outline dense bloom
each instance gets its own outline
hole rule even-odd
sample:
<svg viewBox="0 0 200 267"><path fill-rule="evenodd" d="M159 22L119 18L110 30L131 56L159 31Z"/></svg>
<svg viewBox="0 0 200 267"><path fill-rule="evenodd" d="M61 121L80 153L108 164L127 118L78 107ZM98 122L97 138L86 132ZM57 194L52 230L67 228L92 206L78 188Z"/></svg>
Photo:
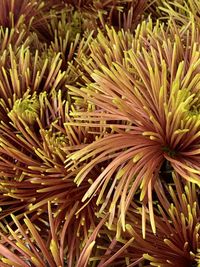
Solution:
<svg viewBox="0 0 200 267"><path fill-rule="evenodd" d="M164 0L0 0L0 266L5 267L131 267L136 266L187 267L200 266L200 206L200 89L200 2L196 0L179 0L175 2Z"/></svg>
<svg viewBox="0 0 200 267"><path fill-rule="evenodd" d="M137 213L141 213L133 206L129 209L127 223L126 227L127 231L124 235L128 234L127 240L134 236L134 240L128 249L129 253L134 255L136 250L140 250L143 255L143 258L149 261L152 266L168 267L173 266L182 267L195 266L199 266L199 255L200 241L199 237L200 229L200 221L199 190L195 184L189 182L181 183L178 176L173 175L174 184L162 189L159 196L158 195L159 203L156 210L155 207L155 217L157 228L156 235L152 234L149 221L150 217L147 218L148 223L146 231L146 236L145 241L142 237L141 232L142 230L140 218Z"/></svg>
<svg viewBox="0 0 200 267"><path fill-rule="evenodd" d="M5 122L1 122L0 129L1 134L0 143L1 163L0 167L1 173L1 190L5 196L12 196L13 198L22 200L32 204L31 210L35 207L34 202L38 208L50 200L61 203L58 209L63 205L68 207L67 200L69 198L70 205L81 199L86 189L90 185L87 181L81 188L77 188L74 179L76 172L68 172L64 163L66 157L72 151L77 150L82 147L93 138L93 134L88 133L79 127L68 127L65 123L70 120L68 115L69 111L69 102L65 101L60 90L57 92L51 92L51 97L45 92L40 93L39 96L35 95L16 100L12 109L8 114L8 118L10 122L11 126L7 125ZM97 168L92 175L97 172Z"/></svg>
<svg viewBox="0 0 200 267"><path fill-rule="evenodd" d="M31 217L26 215L19 219L15 216L11 215L13 222L12 226L7 225L7 234L0 233L1 238L0 253L1 266L14 266L29 267L27 266L44 267L48 266L51 267L62 267L67 266L72 267L76 266L81 267L87 266L89 257L85 258L84 259L83 254L89 255L95 242L94 242L99 230L105 221L105 219L101 219L96 227L92 224L90 229L85 229L84 235L86 239L84 240L80 239L79 230L76 226L76 219L74 220L74 224L69 223L73 214L73 209L68 213L64 214L66 215L64 222L55 219L50 203L48 203L48 213L41 213ZM81 255L81 250L84 253Z"/></svg>
<svg viewBox="0 0 200 267"><path fill-rule="evenodd" d="M113 218L119 208L120 214L119 219L125 231L125 216L132 199L140 187L140 200L143 204L143 210L147 204L150 211L152 228L155 233L155 225L153 215L153 197L152 193L154 189L159 193L158 183L160 179L162 166L166 163L183 178L199 184L200 167L199 162L199 138L200 134L199 111L199 61L200 57L199 48L199 36L194 24L188 23L186 33L185 28L178 29L173 22L169 24L168 33L164 32L164 25L157 25L153 28L151 20L139 26L136 32L136 36L133 40L131 49L121 54L122 58L113 62L108 69L107 63L100 63L97 69L95 63L103 62L98 58L108 59L107 53L116 53L115 44L112 51L108 50L103 54L92 55L93 60L88 60L89 68L92 79L87 80L88 86L81 89L70 87L72 94L80 95L86 101L96 106L93 112L75 111L71 113L77 125L84 125L84 123L98 127L106 127L107 133L104 137L97 140L81 150L68 157L67 166L72 165L72 170L77 166L82 167L76 177L75 181L79 185L85 180L92 169L98 164L106 161L107 165L93 183L82 200L91 199L98 192L97 205L101 204L101 212L108 206L110 214L110 225L112 225ZM112 198L111 205L106 202Z"/></svg>

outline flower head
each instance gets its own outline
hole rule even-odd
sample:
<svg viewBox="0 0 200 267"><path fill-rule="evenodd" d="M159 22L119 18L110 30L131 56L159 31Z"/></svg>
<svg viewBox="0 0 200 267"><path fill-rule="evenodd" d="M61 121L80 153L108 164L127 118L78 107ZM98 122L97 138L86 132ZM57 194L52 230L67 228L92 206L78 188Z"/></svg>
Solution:
<svg viewBox="0 0 200 267"><path fill-rule="evenodd" d="M92 221L96 224L91 224L87 229L82 220L82 225L77 224L78 221L74 215L76 205L68 212L65 213L65 217L60 220L59 216L56 216L53 210L53 204L48 203L48 212L43 211L31 216L23 215L25 216L15 216L11 214L12 221L13 221L12 225L6 225L5 228L8 233L0 233L1 238L0 251L0 261L8 266L17 266L19 265L24 267L33 266L43 267L47 266L54 267L60 266L62 267L67 266L72 267L77 266L86 266L89 261L89 256L95 243L95 240L99 231L106 219L106 217L98 220L95 216ZM84 227L84 231L79 237L80 227ZM85 239L81 239L84 235Z"/></svg>
<svg viewBox="0 0 200 267"><path fill-rule="evenodd" d="M116 53L108 50L105 55L100 54L93 57L93 60L88 62L92 80L88 80L88 86L80 90L70 86L71 91L82 97L87 101L95 106L95 110L91 112L72 112L71 114L80 126L84 122L109 129L104 137L95 141L80 151L69 156L67 163L80 166L84 162L83 166L77 175L75 180L78 185L84 181L91 170L101 162L106 162L107 166L94 181L82 200L90 199L98 192L97 204L102 206L100 210L103 211L107 206L107 200L111 198L111 204L108 208L110 214L110 226L116 213L119 208L121 225L125 231L125 216L133 197L140 187L140 200L145 208L147 204L151 217L152 228L155 233L155 223L153 217L153 197L152 193L154 189L159 193L159 187L155 186L159 181L161 167L166 160L175 172L185 179L199 184L200 171L199 160L199 133L200 129L199 118L199 77L198 73L200 56L197 42L199 37L194 30L195 24L188 24L189 31L176 28L175 24L170 24L166 34L162 25L156 25L153 29L151 21L139 26L131 49L121 54L121 60L114 60L108 69L107 63L101 63L97 70L95 63L99 61L99 57L107 59L107 53ZM115 45L112 50L115 51Z"/></svg>
<svg viewBox="0 0 200 267"><path fill-rule="evenodd" d="M135 208L130 209L128 213L129 221L126 227L128 235L127 239L133 236L135 238L130 248L129 252L134 252L135 249L139 249L143 255L144 259L148 260L151 265L164 267L165 266L175 266L179 267L183 266L198 266L199 262L199 256L200 238L199 240L200 224L199 194L199 190L195 184L189 182L181 183L179 177L173 174L174 185L166 186L166 192L163 187L158 197L159 201L156 211L155 219L157 227L156 235L152 234L149 221L150 219L149 215L147 221L148 221L145 240L141 237L142 226L141 228L142 223L138 216Z"/></svg>

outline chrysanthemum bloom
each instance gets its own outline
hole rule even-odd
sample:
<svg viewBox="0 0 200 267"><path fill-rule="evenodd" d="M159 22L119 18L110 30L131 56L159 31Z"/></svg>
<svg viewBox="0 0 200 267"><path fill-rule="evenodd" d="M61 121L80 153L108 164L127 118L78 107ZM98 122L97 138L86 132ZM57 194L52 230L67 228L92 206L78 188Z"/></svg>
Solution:
<svg viewBox="0 0 200 267"><path fill-rule="evenodd" d="M19 59L10 48L11 58L11 68L10 73L14 72L18 82L8 78L10 74L5 75L2 70L2 87L1 96L2 110L1 109L2 120L0 126L0 171L1 175L0 182L0 191L4 198L0 202L4 204L9 201L10 206L8 210L3 209L3 218L8 216L11 211L19 218L21 212L28 214L38 212L45 212L48 201L51 201L54 209L54 216L58 222L62 222L65 218L66 214L70 214L70 218L68 218L68 233L70 237L66 246L71 246L72 250L70 253L75 254L76 247L85 242L87 238L87 234L91 227L95 228L95 214L97 210L95 201L90 202L89 206L83 205L80 201L90 185L87 180L79 189L74 182L76 172L68 172L64 163L66 157L72 151L77 150L94 140L96 135L95 128L91 129L65 125L66 122L71 120L68 114L71 107L70 98L63 86L67 78L66 72L60 72L61 62L58 54L49 66L47 61L43 62L37 54L31 59L29 49L21 47ZM91 175L91 179L102 170L95 169ZM15 206L21 201L20 209ZM75 237L71 236L74 230L76 234ZM34 68L29 67L34 61ZM24 77L18 74L23 71Z"/></svg>
<svg viewBox="0 0 200 267"><path fill-rule="evenodd" d="M100 220L97 217L98 210L95 197L88 205L82 205L81 200L90 185L87 181L79 187L74 183L74 178L77 172L69 172L64 166L64 161L67 155L73 151L85 146L85 142L90 142L90 138L94 138L95 134L86 132L80 127L73 127L65 126L65 121L71 120L68 117L68 103L62 100L61 91L48 98L42 92L39 99L27 98L16 102L9 116L17 133L4 124L1 127L3 134L1 141L2 164L1 169L2 176L0 182L1 184L0 189L6 198L11 197L15 200L21 200L21 211L26 214L38 214L38 220L43 218L41 214L45 212L47 203L51 201L56 226L65 223L67 228L65 236L66 247L69 252L68 266L73 266L77 258L77 249L82 250L90 234ZM8 213L12 210L17 217L21 218L21 214L16 209L16 205L12 207L12 201ZM91 181L101 170L96 168L90 174ZM8 218L9 214L4 211L4 217ZM38 226L37 222L34 223Z"/></svg>
<svg viewBox="0 0 200 267"><path fill-rule="evenodd" d="M67 171L64 167L64 160L67 154L74 150L79 149L84 146L84 142L80 143L81 139L89 142L94 133L86 133L79 127L63 127L63 122L68 119L62 116L67 116L67 104L61 101L61 92L55 94L50 98L51 102L45 97L36 102L36 99L28 98L18 101L9 115L15 126L21 131L16 135L4 124L2 128L7 134L1 143L3 155L2 156L5 168L2 171L1 185L0 189L6 199L9 195L13 200L21 200L20 211L16 210L16 202L14 207L10 201L10 208L7 213L4 210L4 216L8 221L1 221L4 227L8 224L12 226L13 222L9 222L9 213L12 209L17 218L21 218L25 212L34 223L36 228L40 228L40 233L46 232L46 224L40 227L40 222L45 221L44 216L47 204L50 200L56 227L64 224L65 236L58 236L58 242L65 242L65 252L67 249L67 254L64 258L68 266L74 267L77 260L81 264L86 261L83 255L91 250L95 243L90 244L88 240L91 233L95 233L97 224L102 220L98 218L98 211L95 198L87 205L83 205L80 201L90 185L87 181L79 187L73 181L76 173ZM102 171L97 169L90 173L91 180ZM46 255L42 250L39 256L45 264L47 260ZM53 120L49 130L42 127L49 124ZM78 251L84 250L83 253L80 259L78 257ZM48 247L48 243L45 238L42 242ZM38 103L40 108L40 113L37 120L38 108ZM102 252L98 257L98 261L101 261ZM28 261L33 262L33 259L29 259L27 254L26 256ZM53 258L50 252L48 259ZM32 219L35 213L36 219ZM9 243L5 243L6 248ZM0 254L4 253L0 249ZM95 248L99 245L96 243ZM84 249L88 245L88 249ZM56 113L59 112L60 116Z"/></svg>
<svg viewBox="0 0 200 267"><path fill-rule="evenodd" d="M51 165L56 166L58 172L58 167L53 161L53 154L49 156L50 163L46 158L46 167L41 165L41 161L40 157L43 157L43 162L46 154L51 154L49 150L47 152L45 148L49 145L54 154L59 154L61 159L57 156L57 162L63 160L63 164L62 168L64 171L64 159L58 151L55 151L55 147L58 146L57 142L63 143L61 134L51 132L51 122L55 121L57 117L59 117L62 110L58 110L63 100L59 92L55 92L62 88L67 73L59 71L62 61L59 54L52 59L43 61L39 56L37 50L34 56L27 47L22 46L14 52L10 45L9 50L4 50L3 55L1 58L0 82L0 116L1 120L0 127L0 159L1 185L1 192L7 195L5 198L12 196L16 188L16 184L19 185L18 190L22 190L18 199L27 199L31 200L38 188L32 185L32 194L29 183L25 183L21 188L19 182L24 180L24 172L33 173L37 174L35 170L31 170L30 166L41 169L47 170ZM43 156L39 153L39 149L45 151ZM30 190L28 195L24 194L28 189ZM52 95L48 98L50 91ZM8 188L4 182L9 184ZM39 116L39 123L36 121ZM52 99L55 95L56 99Z"/></svg>
<svg viewBox="0 0 200 267"><path fill-rule="evenodd" d="M94 245L94 241L98 233L106 218L99 220L97 227L94 226L84 233L87 242L84 246L84 243L76 233L76 227L69 223L73 214L73 210L69 213L67 213L64 222L58 221L55 219L49 202L47 217L43 216L44 214L40 213L34 218L30 218L25 215L19 220L13 215L11 215L13 221L13 225L6 225L8 232L7 234L0 233L1 238L0 251L0 265L2 266L29 267L27 266L44 267L48 266L51 267L62 267L66 266L73 267L75 266L80 267L84 267L88 263L89 257L87 259L80 255L82 249L84 254L89 256Z"/></svg>
<svg viewBox="0 0 200 267"><path fill-rule="evenodd" d="M65 79L65 72L60 71L60 67L63 61L60 58L60 54L58 54L52 58L43 60L39 55L38 50L33 54L29 48L22 45L15 52L10 46L2 52L2 55L0 63L1 65L0 73L1 85L0 96L1 100L1 109L7 113L11 111L15 102L19 99L25 98L29 95L33 95L35 92L38 96L40 92L45 91L49 92L57 88L61 89Z"/></svg>
<svg viewBox="0 0 200 267"><path fill-rule="evenodd" d="M65 127L65 122L70 120L68 117L69 102L62 100L62 95L60 91L49 96L47 93L40 93L38 97L35 93L32 97L30 95L20 99L16 100L12 109L7 115L11 125L7 125L5 121L1 122L0 129L1 137L0 142L1 164L0 162L1 178L1 191L6 196L10 196L16 199L32 202L32 209L39 207L51 200L60 203L60 205L68 206L67 201L74 203L82 198L85 191L89 186L88 181L81 189L77 187L73 180L76 172L68 172L64 163L66 156L72 151L77 150L84 146L84 142L89 142L92 135L77 127ZM75 191L78 195L73 199L72 195L76 195Z"/></svg>
<svg viewBox="0 0 200 267"><path fill-rule="evenodd" d="M56 43L53 45L61 46L64 51L65 46L69 45L69 41L70 41L71 47L69 46L70 54L74 54L72 42L76 40L77 41L76 35L79 30L82 19L81 14L75 18L74 17L75 12L71 6L65 6L61 0L57 3L53 1L31 0L15 1L17 0L4 0L0 2L0 26L6 31L13 35L13 31L17 35L24 36L34 38L35 43L31 45L35 48L44 49L44 42L49 43L47 44ZM74 29L70 32L70 36L73 40L66 39L67 33L72 27ZM43 42L38 45L39 40ZM61 39L61 32L64 33ZM78 25L73 25L77 22L78 20ZM76 26L78 28L75 30Z"/></svg>
<svg viewBox="0 0 200 267"><path fill-rule="evenodd" d="M1 201L2 207L1 220L0 224L2 229L9 221L8 216L11 212L21 219L21 212L27 214L44 213L48 202L52 202L56 224L66 221L65 216L68 216L67 221L66 247L69 251L69 266L73 266L77 258L77 248L81 249L88 237L91 228L95 228L99 220L94 216L97 210L95 202L84 206L80 201L90 185L88 181L79 189L74 182L75 172L69 172L64 167L64 160L71 151L77 150L95 138L95 134L89 133L89 129L78 127L65 126L65 122L71 121L68 115L72 102L64 84L75 84L78 75L78 63L72 65L73 60L80 60L81 56L87 49L91 35L87 38L81 38L79 33L73 31L75 26L79 32L79 25L72 25L72 21L68 22L67 12L63 11L58 19L49 19L49 29L52 33L53 38L50 44L40 45L40 51L33 51L33 47L27 47L32 39L32 35L23 45L19 42L15 50L11 46L7 47L4 42L2 46L2 56L0 60L1 67L0 74L1 81L0 86L0 121L0 191L2 195ZM95 169L92 175L100 173L100 170ZM47 53L43 52L46 47ZM94 127L91 131L95 131Z"/></svg>
<svg viewBox="0 0 200 267"><path fill-rule="evenodd" d="M160 170L165 163L184 179L194 182L199 185L200 175L200 167L199 162L200 156L199 141L200 131L199 108L199 63L200 58L199 47L199 33L194 24L190 23L181 29L170 23L166 32L164 26L158 24L153 28L151 21L138 27L132 49L125 51L124 56L121 60L122 64L113 62L108 69L107 64L101 64L96 71L95 63L103 62L99 58L108 59L107 53L92 55L93 60L88 60L90 67L90 74L93 67L92 80L87 80L88 86L80 90L70 86L71 91L96 106L94 112L81 112L77 111L71 113L77 124L87 123L96 127L104 125L109 133L81 150L69 156L66 166L72 165L72 169L77 166L83 166L76 177L75 182L79 185L85 180L92 169L101 162L107 161L107 165L100 175L96 178L82 200L90 199L98 193L97 205L101 205L101 212L108 206L110 214L110 227L117 210L121 225L125 231L125 215L136 192L140 187L140 200L143 204L143 217L147 206L150 212L152 229L155 234L156 230L153 214L153 199L152 192L154 188L159 193ZM113 44L113 51L118 50ZM107 203L111 198L111 205Z"/></svg>
<svg viewBox="0 0 200 267"><path fill-rule="evenodd" d="M156 235L153 235L150 224L150 216L147 220L148 222L146 230L146 238L143 240L142 233L142 222L137 213L139 213L134 206L130 208L127 214L127 219L126 232L123 234L125 239L130 240L131 236L135 239L128 249L129 254L134 258L135 252L140 251L143 256L150 264L149 266L171 267L169 266L180 267L199 266L200 262L199 259L200 237L199 238L200 230L200 218L199 195L199 188L193 183L187 182L181 183L180 177L173 175L174 184L167 186L160 191L160 195L158 196L159 202L157 208L155 206L155 219L157 227ZM129 262L134 262L131 258Z"/></svg>

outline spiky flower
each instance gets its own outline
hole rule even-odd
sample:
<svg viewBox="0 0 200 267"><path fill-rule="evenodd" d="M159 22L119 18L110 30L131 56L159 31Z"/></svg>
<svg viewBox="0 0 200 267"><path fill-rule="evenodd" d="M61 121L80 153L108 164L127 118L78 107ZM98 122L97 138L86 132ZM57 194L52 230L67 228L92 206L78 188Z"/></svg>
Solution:
<svg viewBox="0 0 200 267"><path fill-rule="evenodd" d="M89 113L76 111L71 113L75 120L75 124L80 125L87 123L91 126L100 127L104 126L107 130L108 134L92 143L80 151L69 156L67 166L72 165L72 170L77 166L82 167L76 177L75 181L79 185L85 180L92 169L100 163L107 162L105 168L100 175L96 178L82 200L90 199L98 193L97 205L101 205L101 212L107 207L110 213L110 227L118 208L120 212L119 220L125 231L125 217L129 206L136 192L140 187L140 200L143 204L143 210L148 205L150 212L152 228L155 234L156 229L153 214L153 197L152 192L154 188L158 195L159 189L160 171L166 160L173 170L185 179L199 184L200 171L199 158L199 138L200 134L199 111L199 61L200 57L199 48L199 36L195 29L195 24L187 24L187 33L184 28L178 29L175 24L170 24L167 35L162 25L152 26L152 21L141 25L136 32L136 36L133 40L133 45L132 49L124 52L121 59L113 62L109 67L103 62L96 70L96 64L103 61L98 58L108 59L109 55L96 54L88 62L92 80L87 80L88 86L81 89L70 87L71 91L85 99L89 103L95 105L95 110ZM110 206L107 201L112 198Z"/></svg>
<svg viewBox="0 0 200 267"><path fill-rule="evenodd" d="M38 173L38 178L44 176L43 172L52 167L56 168L55 175L61 172L63 177L64 163L65 157L60 150L64 143L67 142L60 132L51 129L51 123L55 122L62 113L62 121L65 113L62 109L63 100L58 91L63 88L64 89L65 72L61 72L60 68L62 61L58 54L52 59L43 61L36 50L34 57L28 47L21 46L14 52L11 46L5 50L1 59L1 66L0 75L1 79L0 86L0 116L1 120L0 127L0 153L1 161L0 166L1 194L5 196L5 201L1 201L5 207L4 202L10 201L10 208L6 211L4 208L4 216L8 215L10 210L15 210L19 200L24 201L21 206L27 207L34 198L35 194L40 187L36 185L31 184L30 177L35 177ZM13 198L12 202L9 198Z"/></svg>
<svg viewBox="0 0 200 267"><path fill-rule="evenodd" d="M199 255L200 241L199 237L200 229L200 218L199 195L199 188L194 184L189 182L183 183L180 182L180 178L174 174L173 175L174 184L162 188L158 197L159 201L157 206L155 219L157 227L157 232L155 236L152 232L150 225L150 218L148 214L147 218L148 223L146 230L146 236L144 240L142 234L142 222L137 214L141 212L135 208L134 205L129 209L127 223L126 227L127 231L124 235L128 234L127 239L128 241L132 236L135 239L128 249L130 255L132 250L132 254L134 258L135 251L139 250L145 259L153 266L167 267L174 266L180 267L197 266L199 265Z"/></svg>
<svg viewBox="0 0 200 267"><path fill-rule="evenodd" d="M65 213L65 217L61 220L54 212L50 203L48 203L48 212L40 212L32 216L18 216L19 218L11 214L13 222L12 226L6 225L7 233L0 233L1 238L0 251L0 259L2 266L21 266L25 267L30 266L34 266L41 267L46 266L55 267L59 266L63 267L65 266L74 267L74 266L81 267L88 266L89 257L100 229L107 218L101 219L93 218L93 224L89 225L89 229L85 228L83 233L79 236L80 231L82 226L77 224L78 221L74 215L75 209L75 205L70 211ZM83 221L81 225L85 225ZM85 239L81 238L85 235Z"/></svg>
<svg viewBox="0 0 200 267"><path fill-rule="evenodd" d="M20 211L26 214L45 213L47 203L51 201L55 219L57 224L61 222L68 216L69 244L73 243L74 249L70 250L72 261L71 266L74 266L75 247L83 246L87 239L90 228L95 228L96 224L96 214L98 210L95 199L87 205L82 205L81 200L83 196L88 189L92 180L102 169L95 168L86 182L79 187L74 182L76 171L69 172L64 163L66 156L72 152L78 150L95 138L94 129L85 130L85 128L69 126L66 125L66 121L70 121L69 112L69 103L65 99L66 95L59 90L58 92L51 92L51 96L45 92L40 93L38 98L29 96L19 101L8 115L12 127L2 122L0 126L1 137L0 142L1 163L0 166L1 175L0 182L0 190L5 199L12 198L14 202L10 202L10 208L6 213L5 209L2 217L8 219L9 213L12 209L15 216L21 216L16 207L16 202L20 200L21 204ZM71 234L74 230L76 234L74 238Z"/></svg>
<svg viewBox="0 0 200 267"><path fill-rule="evenodd" d="M3 109L5 113L10 112L14 104L18 99L25 98L29 95L34 95L32 94L36 93L36 98L40 92L45 91L49 92L57 88L61 89L66 78L65 73L60 70L62 62L61 58L59 53L50 59L46 58L44 60L39 56L39 52L35 51L33 55L31 51L28 47L22 45L17 51L13 50L12 46L9 46L4 52L1 58L1 62L0 77L1 80L0 85L1 89L0 94L0 103L1 109Z"/></svg>
<svg viewBox="0 0 200 267"><path fill-rule="evenodd" d="M200 266L200 222L199 197L200 175L200 53L199 2L195 0L179 0L175 2L164 0L149 1L145 0L47 0L0 0L0 7L0 241L0 267L46 266L53 267L95 267L172 266L183 267ZM144 21L134 31L142 17Z"/></svg>

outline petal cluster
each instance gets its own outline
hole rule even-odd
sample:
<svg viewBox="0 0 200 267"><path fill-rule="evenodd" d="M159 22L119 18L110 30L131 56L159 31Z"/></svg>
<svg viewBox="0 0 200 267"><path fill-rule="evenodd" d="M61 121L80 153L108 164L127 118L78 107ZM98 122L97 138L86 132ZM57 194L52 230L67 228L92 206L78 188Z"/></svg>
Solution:
<svg viewBox="0 0 200 267"><path fill-rule="evenodd" d="M180 0L175 2L166 0L61 0L0 0L0 267L131 267L136 266L185 267L200 266L200 89L200 5L198 0Z"/></svg>

